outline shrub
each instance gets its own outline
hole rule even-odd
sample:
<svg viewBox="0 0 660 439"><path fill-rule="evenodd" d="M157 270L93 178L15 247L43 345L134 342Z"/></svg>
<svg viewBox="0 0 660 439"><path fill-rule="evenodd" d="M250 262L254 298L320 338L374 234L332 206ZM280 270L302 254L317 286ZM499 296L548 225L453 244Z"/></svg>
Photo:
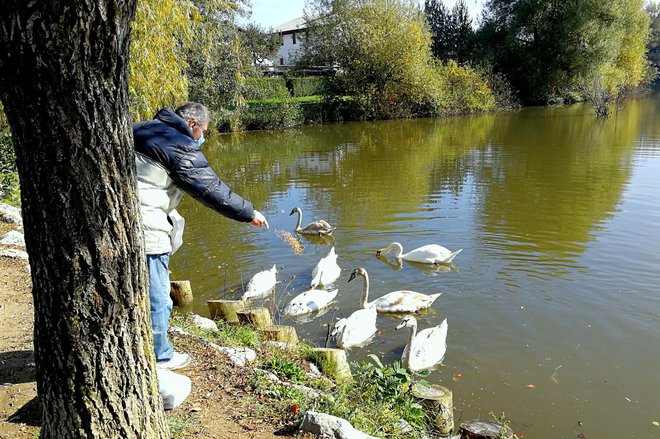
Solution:
<svg viewBox="0 0 660 439"><path fill-rule="evenodd" d="M262 78L249 78L245 79L243 96L246 101L260 101L268 99L282 99L290 97L284 78L280 77L264 77Z"/></svg>
<svg viewBox="0 0 660 439"><path fill-rule="evenodd" d="M468 67L460 66L455 62L451 60L444 64L437 66L437 71L443 79L444 85L444 92L447 96L446 103L447 107L446 112L450 114L464 114L489 111L494 109L496 104L494 95L488 85L488 82L474 70Z"/></svg>
<svg viewBox="0 0 660 439"><path fill-rule="evenodd" d="M226 109L222 109L216 112L214 116L214 124L217 130L223 132L231 132L247 130L268 130L288 128L301 125L303 121L302 117L301 106L297 103L286 99L281 102L272 104L260 104L247 107L240 107L233 110Z"/></svg>
<svg viewBox="0 0 660 439"><path fill-rule="evenodd" d="M294 97L322 95L324 93L326 84L326 77L312 76L310 77L293 77L288 80L291 86L289 87L292 91Z"/></svg>
<svg viewBox="0 0 660 439"><path fill-rule="evenodd" d="M297 126L302 123L302 117L300 105L294 102L288 101L270 105L263 105L251 107L245 110L241 123L244 130L268 130L286 128Z"/></svg>

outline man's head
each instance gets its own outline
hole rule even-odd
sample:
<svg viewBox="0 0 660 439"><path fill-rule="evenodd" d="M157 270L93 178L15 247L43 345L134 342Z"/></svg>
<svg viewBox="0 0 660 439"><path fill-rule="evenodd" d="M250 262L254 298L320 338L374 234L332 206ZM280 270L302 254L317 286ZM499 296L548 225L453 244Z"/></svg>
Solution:
<svg viewBox="0 0 660 439"><path fill-rule="evenodd" d="M207 132L210 120L210 112L205 106L199 103L191 102L186 102L175 109L175 113L181 117L188 125L192 132L194 140L201 144L200 139L203 139Z"/></svg>

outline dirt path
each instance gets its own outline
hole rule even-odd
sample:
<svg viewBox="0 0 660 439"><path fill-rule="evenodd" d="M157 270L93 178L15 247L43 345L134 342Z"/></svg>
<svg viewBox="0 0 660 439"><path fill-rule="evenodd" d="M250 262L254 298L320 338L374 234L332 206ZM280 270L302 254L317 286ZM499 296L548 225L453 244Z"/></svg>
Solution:
<svg viewBox="0 0 660 439"><path fill-rule="evenodd" d="M33 354L33 312L30 277L26 267L26 262L0 257L0 438L34 439L39 433L39 417ZM235 367L222 354L204 347L201 343L182 337L177 337L173 340L178 350L190 352L194 359L191 367L179 372L188 376L193 380L193 393L178 409L168 412L168 416L184 421L187 427L180 437L209 438L246 438L261 439L276 438L275 433L282 427L262 420L249 418L242 415L249 374L247 370ZM0 237L13 228L8 225L0 223Z"/></svg>

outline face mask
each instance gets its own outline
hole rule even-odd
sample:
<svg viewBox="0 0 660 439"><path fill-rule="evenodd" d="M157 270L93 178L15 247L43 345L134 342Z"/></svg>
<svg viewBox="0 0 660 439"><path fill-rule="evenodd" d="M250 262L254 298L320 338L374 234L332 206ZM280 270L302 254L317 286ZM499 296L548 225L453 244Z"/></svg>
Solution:
<svg viewBox="0 0 660 439"><path fill-rule="evenodd" d="M197 143L197 145L201 147L201 146L205 141L206 140L204 136L203 135L196 141Z"/></svg>

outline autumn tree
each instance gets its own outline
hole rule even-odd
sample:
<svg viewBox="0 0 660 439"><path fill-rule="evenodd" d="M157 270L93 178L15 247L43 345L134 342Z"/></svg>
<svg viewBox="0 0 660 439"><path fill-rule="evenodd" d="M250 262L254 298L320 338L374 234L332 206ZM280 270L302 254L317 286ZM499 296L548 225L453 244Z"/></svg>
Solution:
<svg viewBox="0 0 660 439"><path fill-rule="evenodd" d="M35 318L34 345L43 438L168 437L156 378L149 314L146 271L139 214L127 84L130 28L136 1L95 0L35 2L5 0L0 18L0 96L11 128L21 186L21 198L27 251L30 256Z"/></svg>
<svg viewBox="0 0 660 439"><path fill-rule="evenodd" d="M240 45L236 18L247 14L248 0L198 0L190 1L168 0L138 0L135 20L132 27L129 88L133 120L151 118L161 107L173 107L190 98L204 103L210 107L218 107L222 102L235 100L245 64L240 56Z"/></svg>
<svg viewBox="0 0 660 439"><path fill-rule="evenodd" d="M417 104L433 101L434 80L433 63L430 52L430 36L422 12L413 0L314 0L307 4L306 15L309 26L305 46L305 50L298 63L302 65L339 65L342 71L337 79L342 80L347 93L352 94L365 117L401 117L415 113Z"/></svg>

